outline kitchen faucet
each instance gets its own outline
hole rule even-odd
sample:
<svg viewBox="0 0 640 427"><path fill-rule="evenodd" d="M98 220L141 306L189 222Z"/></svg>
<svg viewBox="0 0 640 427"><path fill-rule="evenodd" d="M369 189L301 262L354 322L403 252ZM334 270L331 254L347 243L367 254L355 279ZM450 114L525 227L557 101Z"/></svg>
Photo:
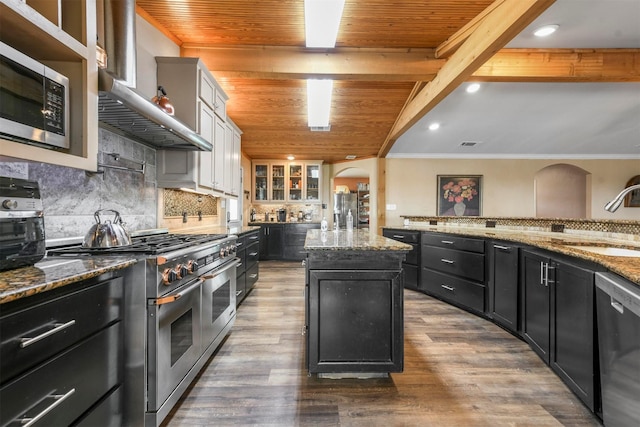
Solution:
<svg viewBox="0 0 640 427"><path fill-rule="evenodd" d="M624 198L629 192L640 189L640 184L636 184L626 188L619 193L613 200L607 203L604 207L605 210L613 213L618 209Z"/></svg>

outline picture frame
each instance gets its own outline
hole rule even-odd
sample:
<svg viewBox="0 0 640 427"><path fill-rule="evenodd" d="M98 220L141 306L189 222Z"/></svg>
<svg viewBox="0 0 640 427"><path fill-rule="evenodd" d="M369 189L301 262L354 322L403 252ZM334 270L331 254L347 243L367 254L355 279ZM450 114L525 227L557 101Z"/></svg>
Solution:
<svg viewBox="0 0 640 427"><path fill-rule="evenodd" d="M640 207L640 190L633 190L625 196L624 203L624 207ZM640 175L636 175L629 180L624 188L627 188L633 185L640 184Z"/></svg>
<svg viewBox="0 0 640 427"><path fill-rule="evenodd" d="M482 175L437 175L437 199L436 203L438 216L481 216L482 212Z"/></svg>

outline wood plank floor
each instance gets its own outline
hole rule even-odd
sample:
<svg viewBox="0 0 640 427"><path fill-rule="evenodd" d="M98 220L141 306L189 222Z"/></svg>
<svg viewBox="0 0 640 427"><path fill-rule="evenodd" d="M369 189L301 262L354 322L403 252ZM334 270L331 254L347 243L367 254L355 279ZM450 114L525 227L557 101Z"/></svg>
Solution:
<svg viewBox="0 0 640 427"><path fill-rule="evenodd" d="M301 334L304 318L304 270L299 264L269 261L260 263L260 279L252 292L238 309L236 322L230 336L163 423L163 427L194 426L547 426L602 426L548 367L522 342L492 323L417 292L405 290L405 372L382 379L321 379L308 375L304 365L304 338Z"/></svg>

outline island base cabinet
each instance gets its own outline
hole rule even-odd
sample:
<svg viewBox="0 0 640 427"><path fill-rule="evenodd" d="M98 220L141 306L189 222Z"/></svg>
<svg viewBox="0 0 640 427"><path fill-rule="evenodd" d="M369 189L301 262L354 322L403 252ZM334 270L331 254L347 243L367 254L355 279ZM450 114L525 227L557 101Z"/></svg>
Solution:
<svg viewBox="0 0 640 427"><path fill-rule="evenodd" d="M493 320L496 323L515 334L518 334L519 322L518 292L519 274L519 248L509 243L501 242L494 242L487 246L489 253L489 278L488 282L489 302L489 315Z"/></svg>
<svg viewBox="0 0 640 427"><path fill-rule="evenodd" d="M307 299L308 308L307 319L308 330L307 355L309 373L378 373L401 372L403 368L403 287L401 271L350 271L310 270L309 275L309 283Z"/></svg>

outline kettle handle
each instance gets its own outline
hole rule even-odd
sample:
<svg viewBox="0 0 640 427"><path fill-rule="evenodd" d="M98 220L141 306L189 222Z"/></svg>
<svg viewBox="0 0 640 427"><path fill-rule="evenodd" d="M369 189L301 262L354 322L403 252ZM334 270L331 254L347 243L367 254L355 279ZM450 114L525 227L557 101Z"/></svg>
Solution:
<svg viewBox="0 0 640 427"><path fill-rule="evenodd" d="M101 223L100 217L100 213L109 212L115 214L115 218L112 222L112 223L117 224L121 224L122 220L118 211L110 209L100 209L102 210L97 210L94 214L94 218L96 219L97 225Z"/></svg>

